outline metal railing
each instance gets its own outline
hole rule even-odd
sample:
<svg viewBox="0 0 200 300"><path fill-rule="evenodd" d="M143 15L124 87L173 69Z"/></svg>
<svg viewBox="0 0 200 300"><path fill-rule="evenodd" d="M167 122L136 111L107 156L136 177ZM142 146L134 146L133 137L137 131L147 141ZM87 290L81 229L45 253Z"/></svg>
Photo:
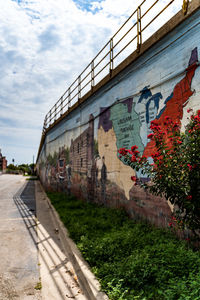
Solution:
<svg viewBox="0 0 200 300"><path fill-rule="evenodd" d="M50 126L66 112L68 111L70 107L76 103L82 97L88 92L93 90L95 85L108 75L112 76L112 72L114 68L114 63L116 68L128 55L126 51L129 47L131 54L135 49L139 53L142 42L142 38L145 34L144 33L155 20L176 0L172 0L159 10L160 7L156 7L156 4L161 4L162 0L155 0L154 2L150 1L150 6L145 6L147 0L143 0L137 8L126 21L105 45L76 79L64 93L50 110L45 117L43 129L43 133L45 133L46 129ZM150 20L148 17L150 12L152 12ZM150 35L146 34L146 40L152 33L151 31Z"/></svg>

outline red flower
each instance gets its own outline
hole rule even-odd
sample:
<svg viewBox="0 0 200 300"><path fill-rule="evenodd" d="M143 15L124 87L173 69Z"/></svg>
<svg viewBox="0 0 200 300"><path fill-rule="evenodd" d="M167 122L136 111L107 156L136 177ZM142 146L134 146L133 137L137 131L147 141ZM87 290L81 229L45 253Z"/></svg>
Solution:
<svg viewBox="0 0 200 300"><path fill-rule="evenodd" d="M192 195L188 195L187 198L187 200L192 200Z"/></svg>
<svg viewBox="0 0 200 300"><path fill-rule="evenodd" d="M128 149L127 152L132 155L134 153L132 151Z"/></svg>
<svg viewBox="0 0 200 300"><path fill-rule="evenodd" d="M134 153L136 156L140 153L138 150L135 150Z"/></svg>
<svg viewBox="0 0 200 300"><path fill-rule="evenodd" d="M149 139L153 138L154 134L152 133L151 133L146 137Z"/></svg>
<svg viewBox="0 0 200 300"><path fill-rule="evenodd" d="M179 123L178 122L174 122L173 128L176 129L180 128L179 127Z"/></svg>
<svg viewBox="0 0 200 300"><path fill-rule="evenodd" d="M160 155L160 153L158 152L156 152L152 154L151 157L154 158L161 156Z"/></svg>
<svg viewBox="0 0 200 300"><path fill-rule="evenodd" d="M138 146L135 145L131 147L132 152L133 151L139 148L138 147Z"/></svg>
<svg viewBox="0 0 200 300"><path fill-rule="evenodd" d="M154 131L158 131L162 129L161 128L159 125L155 125L153 123L150 127L150 129Z"/></svg>
<svg viewBox="0 0 200 300"><path fill-rule="evenodd" d="M190 171L193 169L193 166L189 164L187 164L188 167Z"/></svg>
<svg viewBox="0 0 200 300"><path fill-rule="evenodd" d="M157 126L158 125L158 121L154 120L155 121L151 121L151 125Z"/></svg>
<svg viewBox="0 0 200 300"><path fill-rule="evenodd" d="M136 176L131 176L131 180L135 182L137 180Z"/></svg>
<svg viewBox="0 0 200 300"><path fill-rule="evenodd" d="M172 119L168 116L165 116L165 121L167 122L164 122L164 125L170 125L172 123Z"/></svg>
<svg viewBox="0 0 200 300"><path fill-rule="evenodd" d="M134 154L131 158L132 163L133 162L136 162L137 160L136 156Z"/></svg>
<svg viewBox="0 0 200 300"><path fill-rule="evenodd" d="M124 148L120 148L118 151L118 153L122 155L123 156L127 155L128 150Z"/></svg>

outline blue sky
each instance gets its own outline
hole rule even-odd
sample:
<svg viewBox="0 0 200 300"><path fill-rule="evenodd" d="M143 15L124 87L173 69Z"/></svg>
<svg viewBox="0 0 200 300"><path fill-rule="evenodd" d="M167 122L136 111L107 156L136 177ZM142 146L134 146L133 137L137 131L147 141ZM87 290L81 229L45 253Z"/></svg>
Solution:
<svg viewBox="0 0 200 300"><path fill-rule="evenodd" d="M77 6L82 10L90 11L91 12L95 14L96 13L101 9L103 8L97 8L99 7L93 8L93 4L96 3L100 3L104 0L95 1L97 0L77 0L75 1L74 1Z"/></svg>
<svg viewBox="0 0 200 300"><path fill-rule="evenodd" d="M91 0L1 0L0 5L0 118L0 148L10 164L14 157L16 164L33 162L33 156L36 158L42 131L43 122L45 115L68 87L90 61L141 2L130 0ZM176 4L169 10L169 17L180 8L181 0L175 0ZM164 3L170 1L160 0Z"/></svg>

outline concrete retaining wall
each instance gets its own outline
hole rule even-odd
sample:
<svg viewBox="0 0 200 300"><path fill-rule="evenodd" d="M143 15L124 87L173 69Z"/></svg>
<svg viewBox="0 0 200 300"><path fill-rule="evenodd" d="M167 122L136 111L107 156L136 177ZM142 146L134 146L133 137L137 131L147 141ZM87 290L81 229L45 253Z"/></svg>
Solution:
<svg viewBox="0 0 200 300"><path fill-rule="evenodd" d="M130 147L136 144L141 152L150 157L153 148L147 137L150 132L149 126L152 120L156 119L162 124L165 116L169 116L181 123L183 129L187 122L187 109L192 107L195 111L200 108L200 70L198 60L200 53L200 10L198 9L166 35L155 43L147 50L97 91L68 114L64 119L47 131L38 159L37 166L41 180L46 189L68 191L84 199L116 207L124 206L131 216L143 217L158 225L167 225L171 211L170 207L166 201L159 197L153 197L143 191L131 181L130 176L134 175L134 171L127 164L120 161L116 150L122 147ZM171 21L173 24L176 20L176 15ZM167 24L161 31L166 31ZM140 173L136 174L140 178Z"/></svg>

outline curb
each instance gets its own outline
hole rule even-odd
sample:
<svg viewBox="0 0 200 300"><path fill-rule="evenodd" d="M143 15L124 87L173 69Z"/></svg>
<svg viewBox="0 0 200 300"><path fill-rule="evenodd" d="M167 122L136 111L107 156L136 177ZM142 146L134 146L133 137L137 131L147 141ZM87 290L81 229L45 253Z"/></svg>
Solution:
<svg viewBox="0 0 200 300"><path fill-rule="evenodd" d="M45 192L43 187L39 181L35 181L35 190L36 202L37 200L39 190L43 192L43 197L48 204L55 228L56 232L58 232L59 237L63 245L64 253L69 259L73 267L78 279L81 288L87 300L109 300L106 294L100 291L101 287L100 284L93 273L92 273L88 264L83 258L75 243L69 238L69 234L66 228L62 222L57 212L51 203Z"/></svg>

